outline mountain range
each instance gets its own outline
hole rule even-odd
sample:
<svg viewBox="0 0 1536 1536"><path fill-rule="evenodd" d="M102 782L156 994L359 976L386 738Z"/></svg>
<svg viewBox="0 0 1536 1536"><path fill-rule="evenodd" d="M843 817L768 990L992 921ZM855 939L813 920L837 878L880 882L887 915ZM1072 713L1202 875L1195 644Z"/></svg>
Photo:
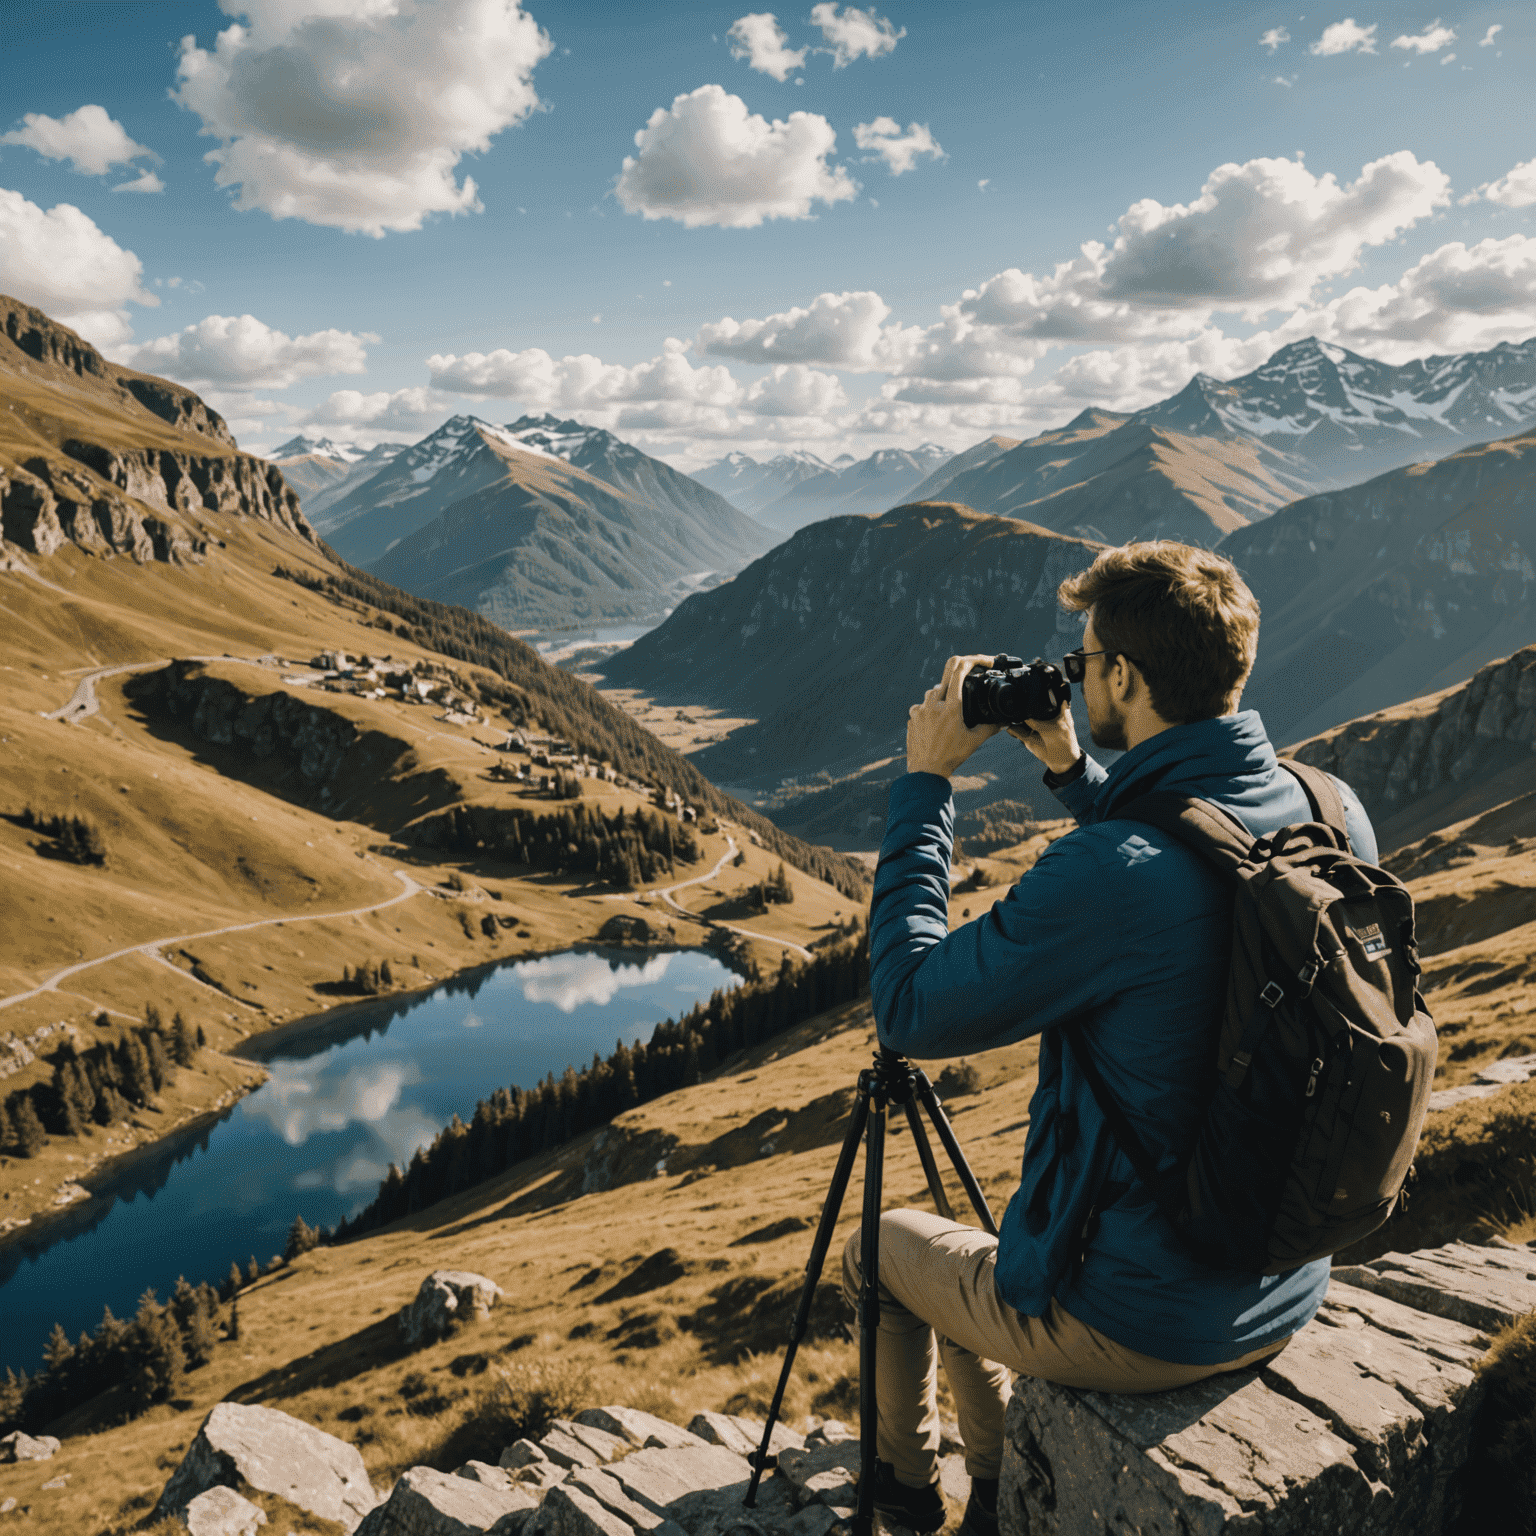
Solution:
<svg viewBox="0 0 1536 1536"><path fill-rule="evenodd" d="M315 526L344 558L415 594L470 607L505 627L526 630L659 619L688 592L721 579L770 546L772 536L713 491L606 432L552 416L524 417L502 428L466 415L453 418L419 442L394 454L377 471L316 512Z"/></svg>
<svg viewBox="0 0 1536 1536"><path fill-rule="evenodd" d="M381 443L367 449L348 443L338 443L328 438L312 439L300 434L278 447L269 457L283 472L285 478L298 494L307 516L312 519L375 473L406 446L398 443Z"/></svg>
<svg viewBox="0 0 1536 1536"><path fill-rule="evenodd" d="M769 528L784 535L825 517L853 513L877 514L909 499L911 491L953 457L948 449L929 442L914 449L880 449L861 461L846 455L827 465L808 454L782 455L762 465L742 454L732 454L701 472L699 480L732 497L733 502Z"/></svg>

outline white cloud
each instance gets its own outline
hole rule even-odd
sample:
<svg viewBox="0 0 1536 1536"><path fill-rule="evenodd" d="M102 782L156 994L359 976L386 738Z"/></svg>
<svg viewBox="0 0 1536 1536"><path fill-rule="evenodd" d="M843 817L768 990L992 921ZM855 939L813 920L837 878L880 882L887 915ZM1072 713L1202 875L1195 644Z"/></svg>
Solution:
<svg viewBox="0 0 1536 1536"><path fill-rule="evenodd" d="M858 372L885 371L897 366L922 332L886 323L891 311L877 292L860 291L818 295L807 308L796 307L761 319L737 321L729 316L703 326L694 345L701 355L730 358L749 363L816 363Z"/></svg>
<svg viewBox="0 0 1536 1536"><path fill-rule="evenodd" d="M1443 65L1448 65L1454 62L1458 56L1455 52L1449 52L1439 61Z"/></svg>
<svg viewBox="0 0 1536 1536"><path fill-rule="evenodd" d="M897 176L913 169L919 155L941 160L948 157L933 137L928 125L911 123L904 135L897 121L887 116L880 116L870 123L857 124L854 129L855 142L860 149L873 151L874 155L884 159L892 175Z"/></svg>
<svg viewBox="0 0 1536 1536"><path fill-rule="evenodd" d="M540 105L530 77L553 44L516 0L222 0L249 19L220 31L213 49L204 51L190 34L183 39L175 100L200 116L204 132L221 142L206 158L218 166L217 185L238 188L235 207L381 237L388 230L416 230L430 214L477 212L481 206L473 179L454 176L464 154L488 149L494 135L525 118Z"/></svg>
<svg viewBox="0 0 1536 1536"><path fill-rule="evenodd" d="M1373 289L1356 288L1318 309L1293 316L1291 325L1393 363L1432 353L1479 350L1536 333L1536 238L1518 234L1501 239L1486 239L1470 247L1460 242L1447 243L1420 260L1396 282Z"/></svg>
<svg viewBox="0 0 1536 1536"><path fill-rule="evenodd" d="M41 113L26 113L21 120L22 126L0 136L0 144L25 146L52 160L71 160L75 171L94 176L105 175L113 165L128 164L139 158L160 159L153 151L134 142L119 121L112 119L101 105L87 103L59 120Z"/></svg>
<svg viewBox="0 0 1536 1536"><path fill-rule="evenodd" d="M837 137L825 117L796 111L785 121L768 122L718 85L710 84L675 98L670 108L658 108L635 138L639 154L625 159L614 190L624 210L652 219L672 218L691 228L707 225L753 229L769 218L809 219L814 202L829 204L856 198L859 188L844 167L827 165Z"/></svg>
<svg viewBox="0 0 1536 1536"><path fill-rule="evenodd" d="M1291 41L1291 36L1287 30L1282 26L1268 29L1259 40L1260 45L1266 47L1273 56L1280 46Z"/></svg>
<svg viewBox="0 0 1536 1536"><path fill-rule="evenodd" d="M1504 176L1479 188L1461 201L1465 203L1483 198L1510 208L1522 208L1536 204L1536 158L1515 166Z"/></svg>
<svg viewBox="0 0 1536 1536"><path fill-rule="evenodd" d="M1488 28L1484 36L1478 43L1478 47L1490 47L1495 46L1495 40L1498 34L1504 29L1502 24L1492 24Z"/></svg>
<svg viewBox="0 0 1536 1536"><path fill-rule="evenodd" d="M852 6L844 7L841 16L836 3L820 3L813 6L810 15L811 24L819 28L831 49L834 69L845 67L860 57L876 58L893 52L899 40L906 35L906 28L896 29L891 21L876 14L873 9L865 11Z"/></svg>
<svg viewBox="0 0 1536 1536"><path fill-rule="evenodd" d="M166 375L186 383L215 385L237 390L258 389L281 390L305 378L366 372L366 345L379 342L378 335L329 329L293 338L247 314L237 317L212 315L178 332L150 340L122 355L121 360L139 370Z"/></svg>
<svg viewBox="0 0 1536 1536"><path fill-rule="evenodd" d="M1404 34L1393 39L1390 46L1395 49L1407 50L1421 56L1436 53L1454 41L1457 35L1454 29L1443 25L1441 19L1437 18L1418 34L1412 35Z"/></svg>
<svg viewBox="0 0 1536 1536"><path fill-rule="evenodd" d="M805 417L822 416L828 412L845 408L849 402L837 376L796 364L780 364L751 385L744 402L745 410L761 416Z"/></svg>
<svg viewBox="0 0 1536 1536"><path fill-rule="evenodd" d="M786 47L787 33L780 27L773 13L750 13L733 22L728 31L733 58L746 60L752 69L767 74L781 83L795 70L803 67L808 49L793 50Z"/></svg>
<svg viewBox="0 0 1536 1536"><path fill-rule="evenodd" d="M162 193L165 189L165 184L157 174L150 170L145 170L136 179L116 185L111 190L115 193L143 193L147 194Z"/></svg>
<svg viewBox="0 0 1536 1536"><path fill-rule="evenodd" d="M101 348L122 343L131 333L126 305L156 306L160 300L142 286L142 263L133 252L123 249L76 206L60 203L47 212L18 193L0 187L0 290L39 308Z"/></svg>
<svg viewBox="0 0 1536 1536"><path fill-rule="evenodd" d="M324 401L299 418L296 425L321 427L348 434L351 439L365 445L398 435L418 436L434 429L454 411L454 401L437 395L429 388L419 386L392 391L363 392L347 389L334 392Z"/></svg>
<svg viewBox="0 0 1536 1536"><path fill-rule="evenodd" d="M1309 52L1316 56L1331 56L1355 52L1373 55L1376 51L1375 42L1378 25L1361 26L1351 17L1325 27L1323 32L1309 47Z"/></svg>
<svg viewBox="0 0 1536 1536"><path fill-rule="evenodd" d="M630 402L670 402L712 406L734 406L742 399L743 389L725 366L692 367L687 358L685 343L669 337L660 356L633 366L608 364L590 353L555 359L542 348L513 352L502 348L489 353L432 355L426 362L434 389L519 401L530 407L584 410Z"/></svg>
<svg viewBox="0 0 1536 1536"><path fill-rule="evenodd" d="M600 955L571 953L518 963L512 967L513 974L522 983L523 995L528 1001L553 1003L561 1011L567 1013L584 1004L607 1004L622 988L652 984L663 979L669 967L671 956L664 954L649 959L642 966L612 965Z"/></svg>

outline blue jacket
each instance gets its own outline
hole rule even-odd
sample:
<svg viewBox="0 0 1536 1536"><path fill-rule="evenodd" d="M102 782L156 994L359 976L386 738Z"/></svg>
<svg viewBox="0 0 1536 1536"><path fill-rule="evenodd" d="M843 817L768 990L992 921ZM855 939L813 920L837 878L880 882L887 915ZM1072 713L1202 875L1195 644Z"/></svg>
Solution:
<svg viewBox="0 0 1536 1536"><path fill-rule="evenodd" d="M1115 806L1154 788L1206 797L1234 810L1256 836L1311 817L1301 786L1280 766L1256 711L1168 728L1121 757L1108 773L1089 757L1084 774L1055 792L1080 825L1053 845L990 912L949 934L947 916L954 813L948 780L924 772L905 775L893 787L871 910L871 989L881 1042L917 1060L973 1053L1042 1035L1020 1184L1001 1222L996 1282L1001 1297L1023 1315L1042 1316L1051 1300L1126 1347L1172 1363L1217 1364L1286 1337L1311 1319L1326 1292L1330 1265L1324 1259L1272 1278L1205 1267L1186 1253L1120 1151L1056 1025L1075 1018L1110 1088L1162 1168L1173 1168L1202 1111L1224 1000L1232 907L1226 880L1175 839L1145 824L1115 819ZM1355 795L1341 784L1354 852L1372 862L1378 857L1374 833ZM1103 1215L1085 1254L1081 1236L1095 1198L1107 1181L1130 1187Z"/></svg>

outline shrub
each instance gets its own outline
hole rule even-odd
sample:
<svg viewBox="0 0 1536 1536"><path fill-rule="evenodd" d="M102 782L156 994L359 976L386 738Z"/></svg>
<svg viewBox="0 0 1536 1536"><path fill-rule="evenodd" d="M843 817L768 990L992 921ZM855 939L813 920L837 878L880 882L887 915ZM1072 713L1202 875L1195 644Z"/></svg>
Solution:
<svg viewBox="0 0 1536 1536"><path fill-rule="evenodd" d="M593 1381L588 1368L551 1357L515 1363L497 1370L497 1380L481 1390L473 1415L478 1428L485 1430L488 1442L502 1448L520 1438L536 1439L546 1433L554 1419L569 1419L593 1402Z"/></svg>
<svg viewBox="0 0 1536 1536"><path fill-rule="evenodd" d="M46 1132L34 1106L30 1094L18 1093L11 1098L10 1105L13 1139L20 1156L27 1158L34 1156L46 1142Z"/></svg>

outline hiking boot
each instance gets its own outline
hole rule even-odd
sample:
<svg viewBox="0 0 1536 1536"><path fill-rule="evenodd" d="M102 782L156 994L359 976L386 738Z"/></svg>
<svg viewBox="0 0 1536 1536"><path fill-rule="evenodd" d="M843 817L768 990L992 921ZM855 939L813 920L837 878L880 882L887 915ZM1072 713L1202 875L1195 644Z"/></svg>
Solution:
<svg viewBox="0 0 1536 1536"><path fill-rule="evenodd" d="M999 1479L985 1480L973 1478L967 1507L957 1536L998 1536L999 1526L997 1508Z"/></svg>
<svg viewBox="0 0 1536 1536"><path fill-rule="evenodd" d="M946 1520L944 1501L938 1483L933 1483L921 1488L912 1488L897 1482L892 1465L876 1459L872 1499L875 1510L889 1520L923 1536L942 1530Z"/></svg>

